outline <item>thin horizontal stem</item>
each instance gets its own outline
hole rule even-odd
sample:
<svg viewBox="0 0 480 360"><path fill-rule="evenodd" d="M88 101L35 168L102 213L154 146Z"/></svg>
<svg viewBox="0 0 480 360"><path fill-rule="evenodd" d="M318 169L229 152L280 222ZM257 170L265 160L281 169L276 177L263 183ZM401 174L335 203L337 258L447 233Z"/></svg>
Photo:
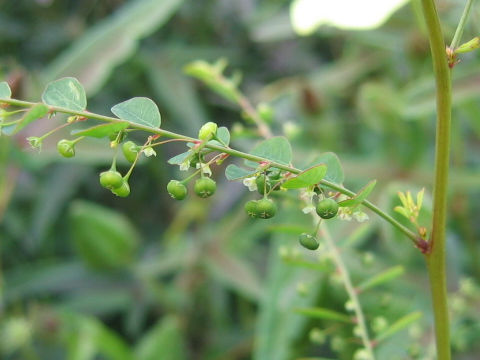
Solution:
<svg viewBox="0 0 480 360"><path fill-rule="evenodd" d="M184 140L194 142L200 142L200 140L165 130L151 127L131 122L126 120L97 114L86 111L77 111L55 106L50 106L50 111L55 112L68 114L106 122L127 122L131 128L174 139ZM268 163L273 167L286 171L292 174L300 174L302 170L258 156L250 154L227 147L210 144L204 146L210 149L255 162L260 163ZM365 200L362 204L395 227L413 241L416 247L421 247L420 243L421 239L412 231L400 223L391 216L370 202ZM342 186L326 180L321 180L321 184L331 189L348 196L354 197L357 193L347 189ZM24 101L13 99L6 99L0 98L0 103L4 103L20 107L32 107L38 103Z"/></svg>

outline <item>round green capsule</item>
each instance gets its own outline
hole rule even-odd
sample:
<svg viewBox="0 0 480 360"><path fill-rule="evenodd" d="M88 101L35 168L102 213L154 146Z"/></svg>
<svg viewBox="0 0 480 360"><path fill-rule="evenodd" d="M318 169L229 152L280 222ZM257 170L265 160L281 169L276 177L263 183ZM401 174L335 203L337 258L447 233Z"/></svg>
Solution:
<svg viewBox="0 0 480 360"><path fill-rule="evenodd" d="M111 189L112 193L120 197L127 197L130 193L130 188L128 182L124 179L122 184L121 186L117 188Z"/></svg>
<svg viewBox="0 0 480 360"><path fill-rule="evenodd" d="M311 250L315 250L318 249L319 245L319 243L316 238L312 235L307 233L302 233L299 237L299 242L301 245L307 249Z"/></svg>
<svg viewBox="0 0 480 360"><path fill-rule="evenodd" d="M58 151L63 157L70 158L75 156L75 152L74 143L75 142L64 139L61 139L57 144L57 149Z"/></svg>
<svg viewBox="0 0 480 360"><path fill-rule="evenodd" d="M276 215L277 208L276 204L271 200L269 199L263 198L265 199L258 200L257 203L257 216L260 218L267 219L271 218Z"/></svg>
<svg viewBox="0 0 480 360"><path fill-rule="evenodd" d="M135 160L137 156L139 149L139 147L132 141L126 141L122 146L122 151L124 156L128 162L133 163Z"/></svg>
<svg viewBox="0 0 480 360"><path fill-rule="evenodd" d="M121 187L123 184L123 178L121 174L117 171L110 170L108 171L102 172L100 175L100 183L104 188L111 189L115 189Z"/></svg>
<svg viewBox="0 0 480 360"><path fill-rule="evenodd" d="M171 180L167 185L167 190L171 197L177 200L182 200L186 197L187 193L187 189L185 185L179 181L177 180Z"/></svg>
<svg viewBox="0 0 480 360"><path fill-rule="evenodd" d="M247 202L244 207L246 212L248 216L254 218L258 217L258 213L257 206L258 201L256 200L251 200Z"/></svg>
<svg viewBox="0 0 480 360"><path fill-rule="evenodd" d="M215 193L216 189L216 183L213 179L206 177L205 178L201 178L196 181L194 186L194 190L197 195L202 198L206 198L211 196Z"/></svg>
<svg viewBox="0 0 480 360"><path fill-rule="evenodd" d="M326 198L318 202L317 206L316 207L316 211L319 216L324 219L329 219L335 217L338 212L339 207L338 203L334 200L330 198Z"/></svg>
<svg viewBox="0 0 480 360"><path fill-rule="evenodd" d="M198 136L199 139L204 141L208 141L209 140L215 136L217 132L218 126L216 123L212 122L207 122L200 128Z"/></svg>

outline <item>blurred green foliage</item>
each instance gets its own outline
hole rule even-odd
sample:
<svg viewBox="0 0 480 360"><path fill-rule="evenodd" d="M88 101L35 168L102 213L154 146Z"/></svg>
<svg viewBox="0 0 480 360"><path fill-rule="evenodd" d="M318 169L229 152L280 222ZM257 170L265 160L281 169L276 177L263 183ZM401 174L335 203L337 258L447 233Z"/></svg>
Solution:
<svg viewBox="0 0 480 360"><path fill-rule="evenodd" d="M347 297L327 254L313 255L296 244L297 235L313 227L293 195L279 198L279 215L266 223L248 219L242 205L251 197L240 183L227 182L221 170L213 172L219 184L215 197L205 200L192 197L178 204L165 191L168 181L181 175L165 161L184 150L178 145L159 147L156 158L142 161L130 179L131 197L118 199L98 185L98 174L109 167L112 154L105 139L79 143L75 160L60 159L54 146L67 132L47 140L40 153L30 150L24 138L46 132L56 120L46 120L30 125L13 138L0 137L0 352L3 359L138 359L272 360L311 359L352 359L359 345L351 324L299 314L295 309L315 306L348 315ZM402 222L406 221L392 209L399 204L396 191L427 189L424 216L428 219L432 175L434 127L434 85L428 48L416 0L399 11L383 26L374 30L350 32L323 27L311 37L299 37L292 32L288 17L289 1L80 0L0 1L0 76L10 83L15 98L37 101L46 83L63 76L77 77L86 88L90 111L107 114L111 106L133 96L149 96L159 105L163 128L194 136L202 124L211 120L231 129L233 146L248 151L257 143L251 128L234 106L183 73L183 66L200 58L211 62L223 56L243 75L241 87L254 104L265 102L273 107L272 133L286 135L293 144L295 165L309 165L320 152L336 151L343 163L347 186L356 189L375 178L378 184L370 198ZM479 277L480 145L479 54L465 54L454 72L454 114L448 255L455 359L475 359L479 351ZM429 297L421 255L398 233L372 214L365 224L333 220L328 226L357 285L401 263L406 273L359 295L373 338L382 338L390 325L406 315L421 310L423 318L377 345L377 359L434 359ZM451 38L462 9L462 1L439 1L447 38ZM479 34L474 20L464 36L471 37ZM127 161L118 166L127 170ZM480 17L476 8L473 19Z"/></svg>

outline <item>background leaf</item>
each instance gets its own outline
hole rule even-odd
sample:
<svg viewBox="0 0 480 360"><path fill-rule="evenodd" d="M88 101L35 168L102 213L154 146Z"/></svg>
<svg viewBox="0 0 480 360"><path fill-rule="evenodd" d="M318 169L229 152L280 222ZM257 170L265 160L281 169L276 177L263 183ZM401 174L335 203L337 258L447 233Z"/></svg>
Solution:
<svg viewBox="0 0 480 360"><path fill-rule="evenodd" d="M42 101L47 105L60 107L76 111L81 111L85 110L87 104L85 90L78 80L72 77L67 77L52 82L47 85L42 95Z"/></svg>
<svg viewBox="0 0 480 360"><path fill-rule="evenodd" d="M0 83L0 98L10 98L11 96L11 91L10 87L7 82L3 81L1 82Z"/></svg>
<svg viewBox="0 0 480 360"><path fill-rule="evenodd" d="M154 128L160 127L161 121L160 113L156 104L151 99L143 97L135 97L113 106L111 110L115 115L121 119L142 125L145 125Z"/></svg>
<svg viewBox="0 0 480 360"><path fill-rule="evenodd" d="M159 321L140 341L135 350L135 360L152 360L163 359L163 358L171 360L187 360L186 348L180 327L180 323L178 319L172 316L168 316Z"/></svg>
<svg viewBox="0 0 480 360"><path fill-rule="evenodd" d="M288 140L284 137L279 136L268 139L261 142L250 152L253 155L259 156L285 165L289 165L292 160L292 151L291 146ZM248 165L254 167L258 166L258 164L254 162L250 161L244 161Z"/></svg>
<svg viewBox="0 0 480 360"><path fill-rule="evenodd" d="M343 168L338 157L335 153L331 152L326 152L317 156L313 162L311 163L310 167L317 164L325 164L327 167L327 172L324 178L326 180L332 182L336 184L342 184L344 181L344 173Z"/></svg>
<svg viewBox="0 0 480 360"><path fill-rule="evenodd" d="M138 40L150 34L156 29L161 26L170 18L183 2L182 0L139 0L128 2L114 14L105 20L90 28L42 72L41 77L47 82L60 77L75 75L85 86L89 95L95 94L107 79L113 68L121 63L133 53L137 46Z"/></svg>

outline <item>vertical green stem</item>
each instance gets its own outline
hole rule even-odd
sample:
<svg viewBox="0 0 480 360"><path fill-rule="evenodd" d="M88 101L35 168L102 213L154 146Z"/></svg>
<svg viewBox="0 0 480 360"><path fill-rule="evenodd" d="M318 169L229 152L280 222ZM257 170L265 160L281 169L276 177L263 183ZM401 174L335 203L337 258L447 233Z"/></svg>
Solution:
<svg viewBox="0 0 480 360"><path fill-rule="evenodd" d="M435 322L435 331L438 360L451 360L446 280L446 255L445 257L447 194L449 163L451 112L451 88L450 71L447 64L446 48L434 0L422 0L422 6L428 30L436 83L437 111L434 194L433 224L430 245L430 250L426 255L426 259L429 275Z"/></svg>

